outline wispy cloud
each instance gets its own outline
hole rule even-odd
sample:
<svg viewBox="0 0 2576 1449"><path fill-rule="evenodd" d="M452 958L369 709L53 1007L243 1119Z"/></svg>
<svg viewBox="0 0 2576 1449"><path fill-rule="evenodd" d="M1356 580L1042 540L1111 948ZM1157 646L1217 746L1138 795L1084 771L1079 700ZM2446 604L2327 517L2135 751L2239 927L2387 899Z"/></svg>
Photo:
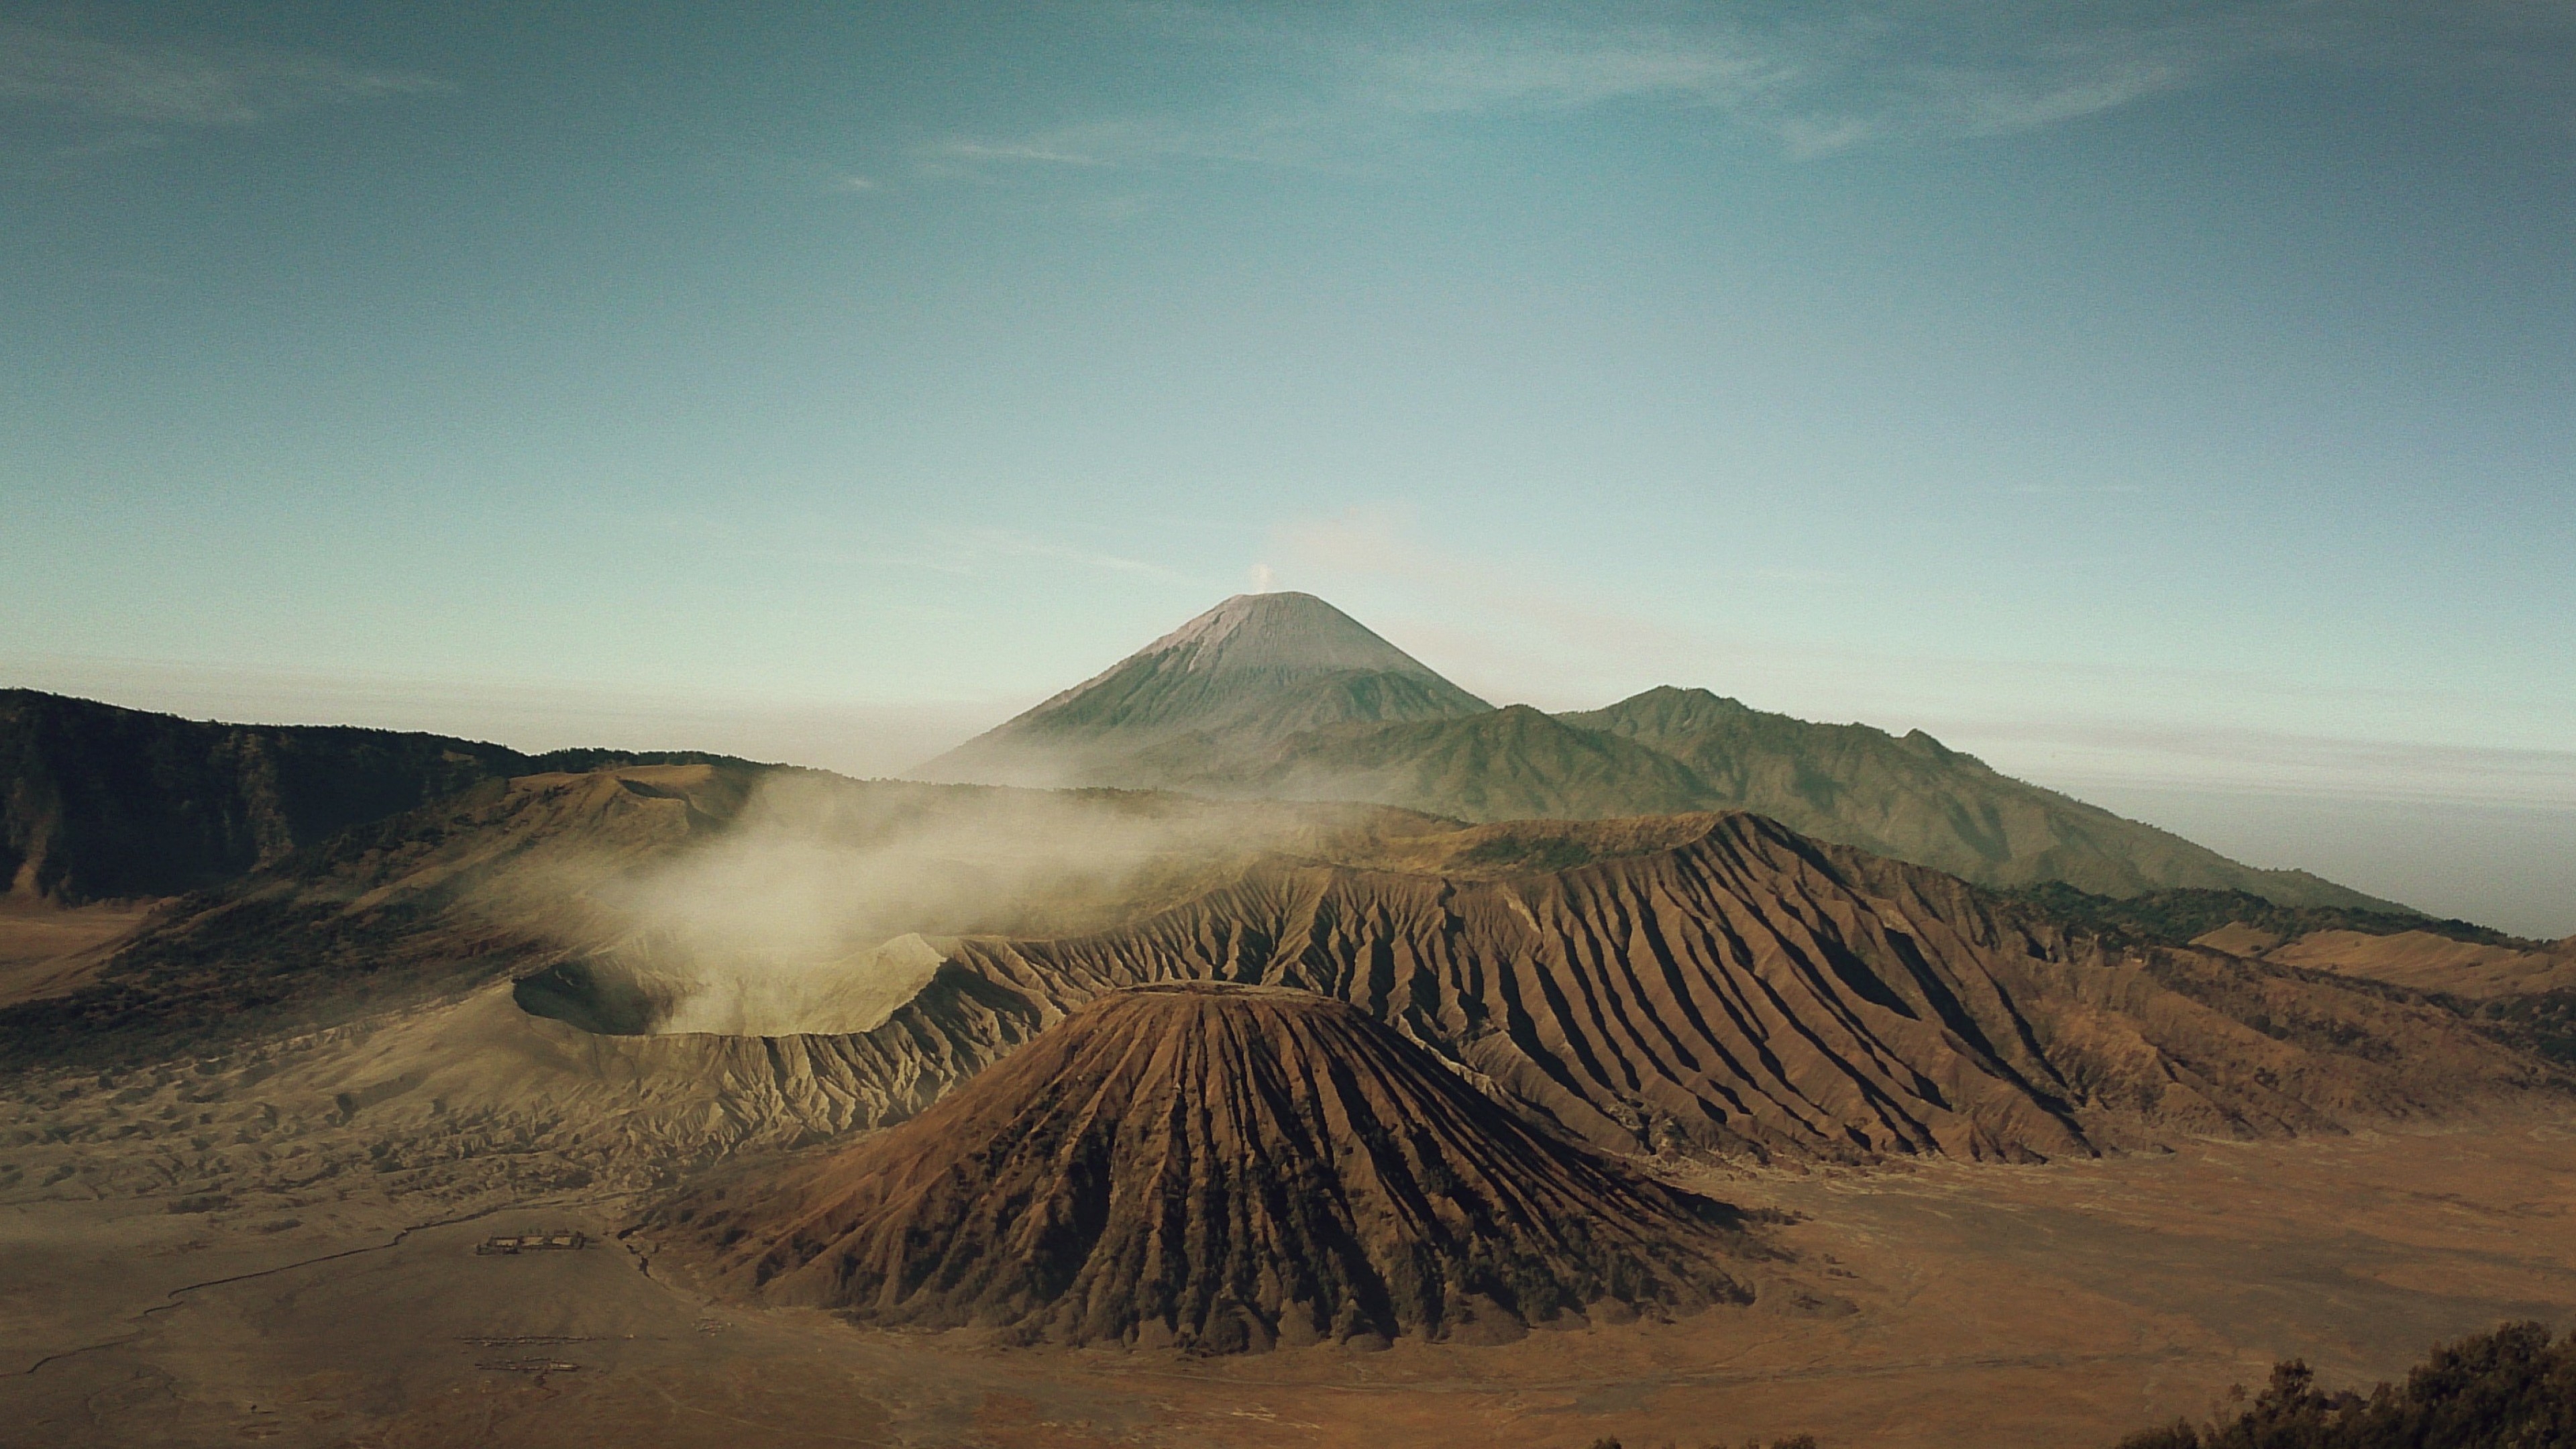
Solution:
<svg viewBox="0 0 2576 1449"><path fill-rule="evenodd" d="M444 83L424 75L362 68L326 56L252 48L135 47L24 26L0 26L0 106L48 111L127 128L223 128L248 126L297 111L446 89ZM120 134L149 136L148 129Z"/></svg>
<svg viewBox="0 0 2576 1449"><path fill-rule="evenodd" d="M1961 721L1952 728L1974 738L2001 763L2019 760L2059 781L2395 799L2417 798L2540 809L2576 810L2576 751L2482 747L2419 741L2353 738L2219 725L2180 726L2023 720Z"/></svg>
<svg viewBox="0 0 2576 1449"><path fill-rule="evenodd" d="M2146 485L2131 483L2065 483L2034 482L2011 485L2005 491L2013 496L2037 498L2105 498L2145 496L2151 491Z"/></svg>
<svg viewBox="0 0 2576 1449"><path fill-rule="evenodd" d="M1113 164L1105 155L1087 154L1055 139L1041 138L1009 144L994 144L964 140L953 140L934 148L933 154L957 162L1056 165L1095 167Z"/></svg>
<svg viewBox="0 0 2576 1449"><path fill-rule="evenodd" d="M929 174L984 173L1007 169L1049 169L1102 170L1127 167L1149 161L1206 161L1294 165L1302 148L1310 148L1320 122L1313 116L1265 111L1260 113L1190 119L1171 117L1126 118L1057 127L1012 138L957 136L916 148L912 158L917 168Z"/></svg>
<svg viewBox="0 0 2576 1449"><path fill-rule="evenodd" d="M1326 164L1420 137L1425 127L1511 114L1573 113L1626 104L1706 113L1715 125L1768 137L1792 157L1815 157L1860 147L2015 134L2094 116L2285 56L2359 65L2439 65L2443 58L2576 38L2576 10L2532 0L2465 0L2434 12L2388 0L2112 0L1847 0L1843 3L1684 5L1671 0L1598 0L1594 4L1443 3L1390 11L1299 10L1285 15L1183 4L1138 8L1164 34L1237 56L1243 72L1268 76L1225 107L1113 118L1033 136L956 138L922 153L930 166L1056 165L1106 169L1184 157L1296 165Z"/></svg>

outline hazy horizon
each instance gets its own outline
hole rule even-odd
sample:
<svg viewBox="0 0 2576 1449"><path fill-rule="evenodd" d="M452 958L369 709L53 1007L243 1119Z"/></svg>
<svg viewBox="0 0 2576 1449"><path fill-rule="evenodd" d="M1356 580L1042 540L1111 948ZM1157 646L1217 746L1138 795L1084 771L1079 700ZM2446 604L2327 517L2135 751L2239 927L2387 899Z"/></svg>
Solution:
<svg viewBox="0 0 2576 1449"><path fill-rule="evenodd" d="M611 5L473 16L395 8L31 6L0 29L0 681L186 714L427 729L519 745L708 748L876 775L904 768L1099 669L1232 592L1266 586L1317 592L1477 695L1564 711L1675 683L1806 718L1924 729L2005 769L2238 855L2533 935L2576 932L2576 650L2565 588L2576 518L2576 15L2502 0L2444 8L2213 1L2101 5L1569 5L742 7L700 17Z"/></svg>

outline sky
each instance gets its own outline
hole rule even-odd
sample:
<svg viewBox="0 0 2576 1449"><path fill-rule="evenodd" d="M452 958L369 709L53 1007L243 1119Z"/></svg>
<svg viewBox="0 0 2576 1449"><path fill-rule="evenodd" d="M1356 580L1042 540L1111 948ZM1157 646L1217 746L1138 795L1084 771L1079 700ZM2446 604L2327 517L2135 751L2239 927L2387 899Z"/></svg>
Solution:
<svg viewBox="0 0 2576 1449"><path fill-rule="evenodd" d="M1486 698L1574 709L1677 682L1807 717L1926 729L2003 767L2230 851L2534 935L2576 932L2576 13L2567 0L1628 4L394 5L0 4L0 681L204 716L431 728L520 744L708 748L890 774L1086 676L1235 591L1315 591Z"/></svg>

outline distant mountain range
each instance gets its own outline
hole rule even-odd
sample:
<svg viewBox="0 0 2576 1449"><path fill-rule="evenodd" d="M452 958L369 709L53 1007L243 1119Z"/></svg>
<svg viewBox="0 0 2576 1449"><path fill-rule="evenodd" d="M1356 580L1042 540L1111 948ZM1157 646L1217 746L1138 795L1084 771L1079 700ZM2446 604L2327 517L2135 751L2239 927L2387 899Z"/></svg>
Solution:
<svg viewBox="0 0 2576 1449"><path fill-rule="evenodd" d="M1219 796L1372 801L1480 823L1522 818L1600 818L1746 808L1806 833L2006 889L2059 882L2115 898L2179 888L2245 892L2282 905L2406 911L2303 871L2256 869L2165 831L1998 772L1918 730L1899 737L1863 724L1821 724L1757 710L1703 689L1657 688L1600 710L1551 715L1521 704L1497 708L1459 688L1325 601L1299 592L1235 596L1109 669L919 768L928 780L1180 790Z"/></svg>
<svg viewBox="0 0 2576 1449"><path fill-rule="evenodd" d="M2243 892L2283 906L2406 913L2403 908L2299 871L2255 869L2170 833L2003 774L1919 731L1898 738L1866 725L1823 725L1754 709L1701 689L1657 688L1604 709L1555 715L1479 700L1321 599L1295 592L1234 597L1102 673L921 767L918 776L939 781L1174 790L1214 797L1379 803L1475 823L1517 819L1591 819L1741 809L1767 815L1803 833L2012 890L2061 883L2110 898L2181 889ZM617 765L742 762L703 753L566 750L537 755L461 738L356 728L205 723L27 690L0 690L0 899L62 903L163 897L216 886L350 828L437 801L486 780Z"/></svg>

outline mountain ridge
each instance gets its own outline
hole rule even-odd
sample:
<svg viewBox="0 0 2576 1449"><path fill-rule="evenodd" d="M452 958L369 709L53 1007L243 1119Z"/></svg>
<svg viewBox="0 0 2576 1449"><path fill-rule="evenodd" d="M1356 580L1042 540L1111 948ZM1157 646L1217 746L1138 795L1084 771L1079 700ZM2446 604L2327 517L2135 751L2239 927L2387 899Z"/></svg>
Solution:
<svg viewBox="0 0 2576 1449"><path fill-rule="evenodd" d="M1865 724L1824 724L1759 710L1704 689L1661 685L1599 709L1549 714L1521 704L1494 707L1456 687L1324 601L1305 594L1237 595L1103 672L918 768L923 779L1182 790L1219 797L1370 801L1479 823L1525 817L1584 819L1742 808L1771 815L1803 833L1940 869L1997 889L2061 882L2093 894L2124 897L2174 889L2241 890L2287 905L2409 913L2409 909L2301 871L2247 866L2182 837L2004 773L1918 729L1898 736Z"/></svg>
<svg viewBox="0 0 2576 1449"><path fill-rule="evenodd" d="M532 755L501 745L427 733L326 725L258 725L205 721L32 690L0 689L0 899L58 904L165 897L220 884L349 828L411 810L491 779L616 763L749 763L711 754L570 749Z"/></svg>

